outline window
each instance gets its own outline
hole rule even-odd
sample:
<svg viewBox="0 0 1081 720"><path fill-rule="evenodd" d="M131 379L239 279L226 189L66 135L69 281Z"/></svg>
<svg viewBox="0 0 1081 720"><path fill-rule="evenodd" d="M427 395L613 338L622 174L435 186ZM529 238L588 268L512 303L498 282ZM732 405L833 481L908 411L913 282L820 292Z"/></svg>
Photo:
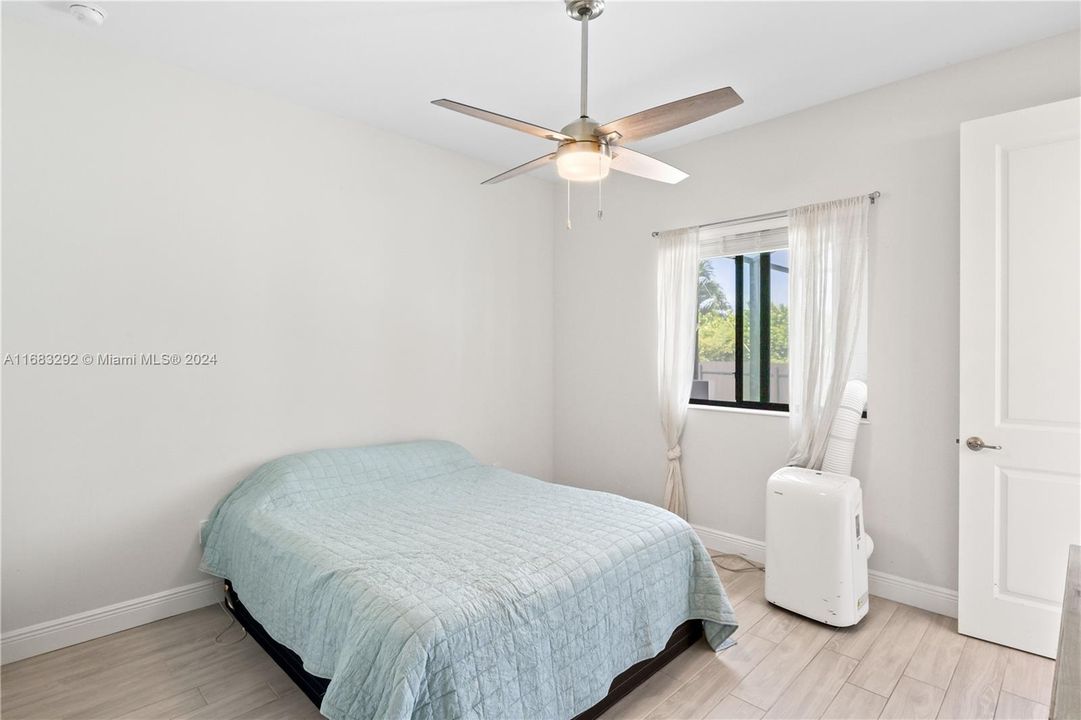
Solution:
<svg viewBox="0 0 1081 720"><path fill-rule="evenodd" d="M711 228L701 233L698 290L698 325L696 358L690 403L787 412L789 399L788 313L789 261L786 217ZM864 297L863 320L857 340L852 376L866 381L866 301Z"/></svg>
<svg viewBox="0 0 1081 720"><path fill-rule="evenodd" d="M788 409L788 282L787 217L711 228L700 235L697 350L691 403L753 408L784 411Z"/></svg>
<svg viewBox="0 0 1081 720"><path fill-rule="evenodd" d="M788 253L786 249L772 251L703 258L699 264L699 305L697 357L691 402L777 410L788 410Z"/></svg>

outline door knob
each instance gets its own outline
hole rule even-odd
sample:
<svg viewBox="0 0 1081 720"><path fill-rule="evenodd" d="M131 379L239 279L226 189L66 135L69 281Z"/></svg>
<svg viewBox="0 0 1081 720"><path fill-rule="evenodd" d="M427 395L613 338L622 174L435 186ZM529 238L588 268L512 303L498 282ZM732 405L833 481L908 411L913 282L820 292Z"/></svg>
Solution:
<svg viewBox="0 0 1081 720"><path fill-rule="evenodd" d="M992 445L986 444L979 436L973 436L965 439L965 444L968 449L975 452L985 449L996 450L1002 450L1002 445Z"/></svg>

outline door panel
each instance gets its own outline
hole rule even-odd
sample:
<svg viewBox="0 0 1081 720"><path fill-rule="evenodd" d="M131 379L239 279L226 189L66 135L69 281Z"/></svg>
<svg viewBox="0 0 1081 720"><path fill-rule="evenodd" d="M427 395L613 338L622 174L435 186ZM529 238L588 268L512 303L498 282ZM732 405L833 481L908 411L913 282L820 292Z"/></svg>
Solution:
<svg viewBox="0 0 1081 720"><path fill-rule="evenodd" d="M1081 360L1081 323L1063 322L1067 317L1078 317L1078 269L1081 264L1081 246L1078 242L1077 216L1069 217L1060 203L1081 194L1078 175L1081 140L1067 139L1030 146L1001 150L998 204L1003 215L1001 247L1004 256L1001 270L1007 308L1000 332L1005 344L1002 422L1057 424L1076 428L1081 420L1081 386L1078 365Z"/></svg>
<svg viewBox="0 0 1081 720"><path fill-rule="evenodd" d="M1075 99L965 123L961 130L961 194L959 528L959 628L960 632L1050 657L1055 654L1068 544L1081 542L1081 294L1078 277L1081 266L1081 101ZM972 435L1002 449L970 450L964 441Z"/></svg>
<svg viewBox="0 0 1081 720"><path fill-rule="evenodd" d="M1040 602L1056 607L1062 600L1064 575L1069 545L1077 542L1075 529L1078 510L1081 505L1081 490L1076 475L1045 473L999 467L995 525L998 536L995 543L1000 551L995 573L998 597Z"/></svg>

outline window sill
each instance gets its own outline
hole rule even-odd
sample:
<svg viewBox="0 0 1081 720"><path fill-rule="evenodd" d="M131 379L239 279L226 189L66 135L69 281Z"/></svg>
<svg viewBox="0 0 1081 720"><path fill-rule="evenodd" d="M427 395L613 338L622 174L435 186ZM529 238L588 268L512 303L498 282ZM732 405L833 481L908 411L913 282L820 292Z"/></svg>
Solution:
<svg viewBox="0 0 1081 720"><path fill-rule="evenodd" d="M689 409L741 414L757 415L788 418L789 414L787 411L758 409L754 408L734 407L692 403L688 404Z"/></svg>
<svg viewBox="0 0 1081 720"><path fill-rule="evenodd" d="M702 410L712 412L717 412L777 417L780 418L788 418L790 414L788 411L766 410L760 409L689 403L687 407L691 410ZM871 425L869 418L865 417L860 419L860 425Z"/></svg>

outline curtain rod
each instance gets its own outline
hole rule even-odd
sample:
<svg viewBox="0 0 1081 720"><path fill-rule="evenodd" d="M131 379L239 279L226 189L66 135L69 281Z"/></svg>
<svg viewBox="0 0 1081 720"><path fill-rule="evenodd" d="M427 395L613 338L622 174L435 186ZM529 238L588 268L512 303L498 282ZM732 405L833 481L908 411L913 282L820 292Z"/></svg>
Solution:
<svg viewBox="0 0 1081 720"><path fill-rule="evenodd" d="M703 228L733 224L740 224L749 222L773 219L783 217L787 215L787 211L774 212L719 221L705 224L698 226L699 228ZM882 194L877 190L867 194L872 206ZM660 231L653 231L651 236L656 237L660 236Z"/></svg>

